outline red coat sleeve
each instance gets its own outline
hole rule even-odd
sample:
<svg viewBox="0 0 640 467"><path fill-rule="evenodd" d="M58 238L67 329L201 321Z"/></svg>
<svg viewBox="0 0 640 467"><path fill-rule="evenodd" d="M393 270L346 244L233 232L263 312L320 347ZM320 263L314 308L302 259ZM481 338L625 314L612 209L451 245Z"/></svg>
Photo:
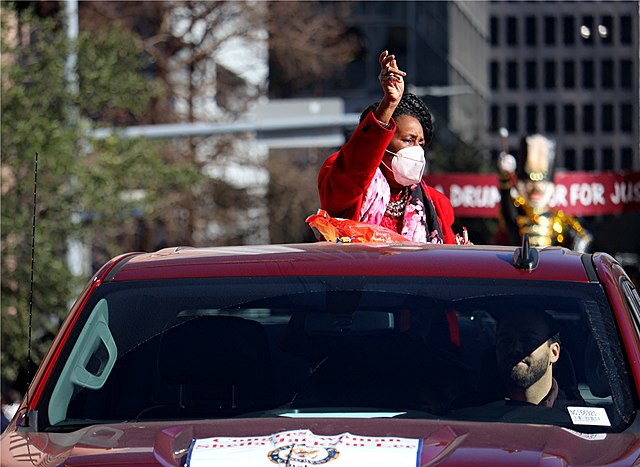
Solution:
<svg viewBox="0 0 640 467"><path fill-rule="evenodd" d="M372 180L376 170L380 164L385 150L390 142L396 129L395 123L392 119L389 130L382 127L371 111L362 121L349 139L338 152L330 156L324 163L319 172L318 179L318 189L321 207L331 216L358 220L357 218L364 195Z"/></svg>
<svg viewBox="0 0 640 467"><path fill-rule="evenodd" d="M455 218L453 208L449 199L443 194L434 188L427 185L428 194L434 204L439 223L444 237L444 242L447 244L456 244L455 237L452 229L452 225Z"/></svg>

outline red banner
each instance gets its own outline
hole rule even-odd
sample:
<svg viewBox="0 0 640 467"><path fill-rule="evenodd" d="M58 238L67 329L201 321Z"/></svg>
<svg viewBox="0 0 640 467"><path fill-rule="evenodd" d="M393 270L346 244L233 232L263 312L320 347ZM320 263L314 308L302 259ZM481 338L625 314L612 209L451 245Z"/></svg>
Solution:
<svg viewBox="0 0 640 467"><path fill-rule="evenodd" d="M582 216L611 215L640 210L640 172L605 172L601 173L581 172L562 172L555 175L555 189L550 206L572 215ZM451 173L447 174L428 174L427 183L446 195L451 201L457 217L498 217L500 198L497 175L464 173Z"/></svg>

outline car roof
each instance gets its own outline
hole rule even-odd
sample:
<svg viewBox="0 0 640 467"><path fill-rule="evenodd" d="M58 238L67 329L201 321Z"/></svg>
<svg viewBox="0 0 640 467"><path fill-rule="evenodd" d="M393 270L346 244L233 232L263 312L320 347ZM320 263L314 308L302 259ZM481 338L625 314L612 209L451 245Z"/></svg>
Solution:
<svg viewBox="0 0 640 467"><path fill-rule="evenodd" d="M539 250L539 263L532 271L514 267L514 255L515 247L438 245L407 243L388 244L372 243L341 243L320 242L314 243L234 246L201 248L183 247L166 248L153 253L123 255L104 277L105 281L151 280L177 278L237 277L248 276L332 276L353 275L376 276L407 276L541 280L580 282L589 282L589 275L583 262L583 255L567 249L552 247Z"/></svg>

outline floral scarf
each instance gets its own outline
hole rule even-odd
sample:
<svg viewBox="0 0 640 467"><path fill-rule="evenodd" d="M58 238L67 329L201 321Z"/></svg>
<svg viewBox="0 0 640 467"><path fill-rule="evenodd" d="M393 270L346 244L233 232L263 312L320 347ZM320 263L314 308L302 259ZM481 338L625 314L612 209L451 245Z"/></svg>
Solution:
<svg viewBox="0 0 640 467"><path fill-rule="evenodd" d="M420 184L410 186L411 194L404 211L401 235L414 242L431 243L444 243L441 229L439 225L435 208L431 200ZM380 169L378 168L364 196L359 215L359 221L380 225L391 197L390 187Z"/></svg>

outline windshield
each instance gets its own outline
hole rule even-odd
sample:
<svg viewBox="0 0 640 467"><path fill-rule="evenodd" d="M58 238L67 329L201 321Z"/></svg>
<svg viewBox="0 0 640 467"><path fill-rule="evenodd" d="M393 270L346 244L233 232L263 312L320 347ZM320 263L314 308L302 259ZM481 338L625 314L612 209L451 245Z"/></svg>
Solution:
<svg viewBox="0 0 640 467"><path fill-rule="evenodd" d="M119 421L270 416L374 416L554 424L585 432L621 431L632 421L633 406L628 373L606 297L598 285L495 280L377 277L246 277L218 279L192 279L102 284L88 303L61 357L39 408L39 422L48 430L65 431L89 424ZM549 384L535 383L540 400L525 402L519 396L534 394L525 380L535 378L535 368ZM530 323L528 315L542 311L548 320L542 328Z"/></svg>

